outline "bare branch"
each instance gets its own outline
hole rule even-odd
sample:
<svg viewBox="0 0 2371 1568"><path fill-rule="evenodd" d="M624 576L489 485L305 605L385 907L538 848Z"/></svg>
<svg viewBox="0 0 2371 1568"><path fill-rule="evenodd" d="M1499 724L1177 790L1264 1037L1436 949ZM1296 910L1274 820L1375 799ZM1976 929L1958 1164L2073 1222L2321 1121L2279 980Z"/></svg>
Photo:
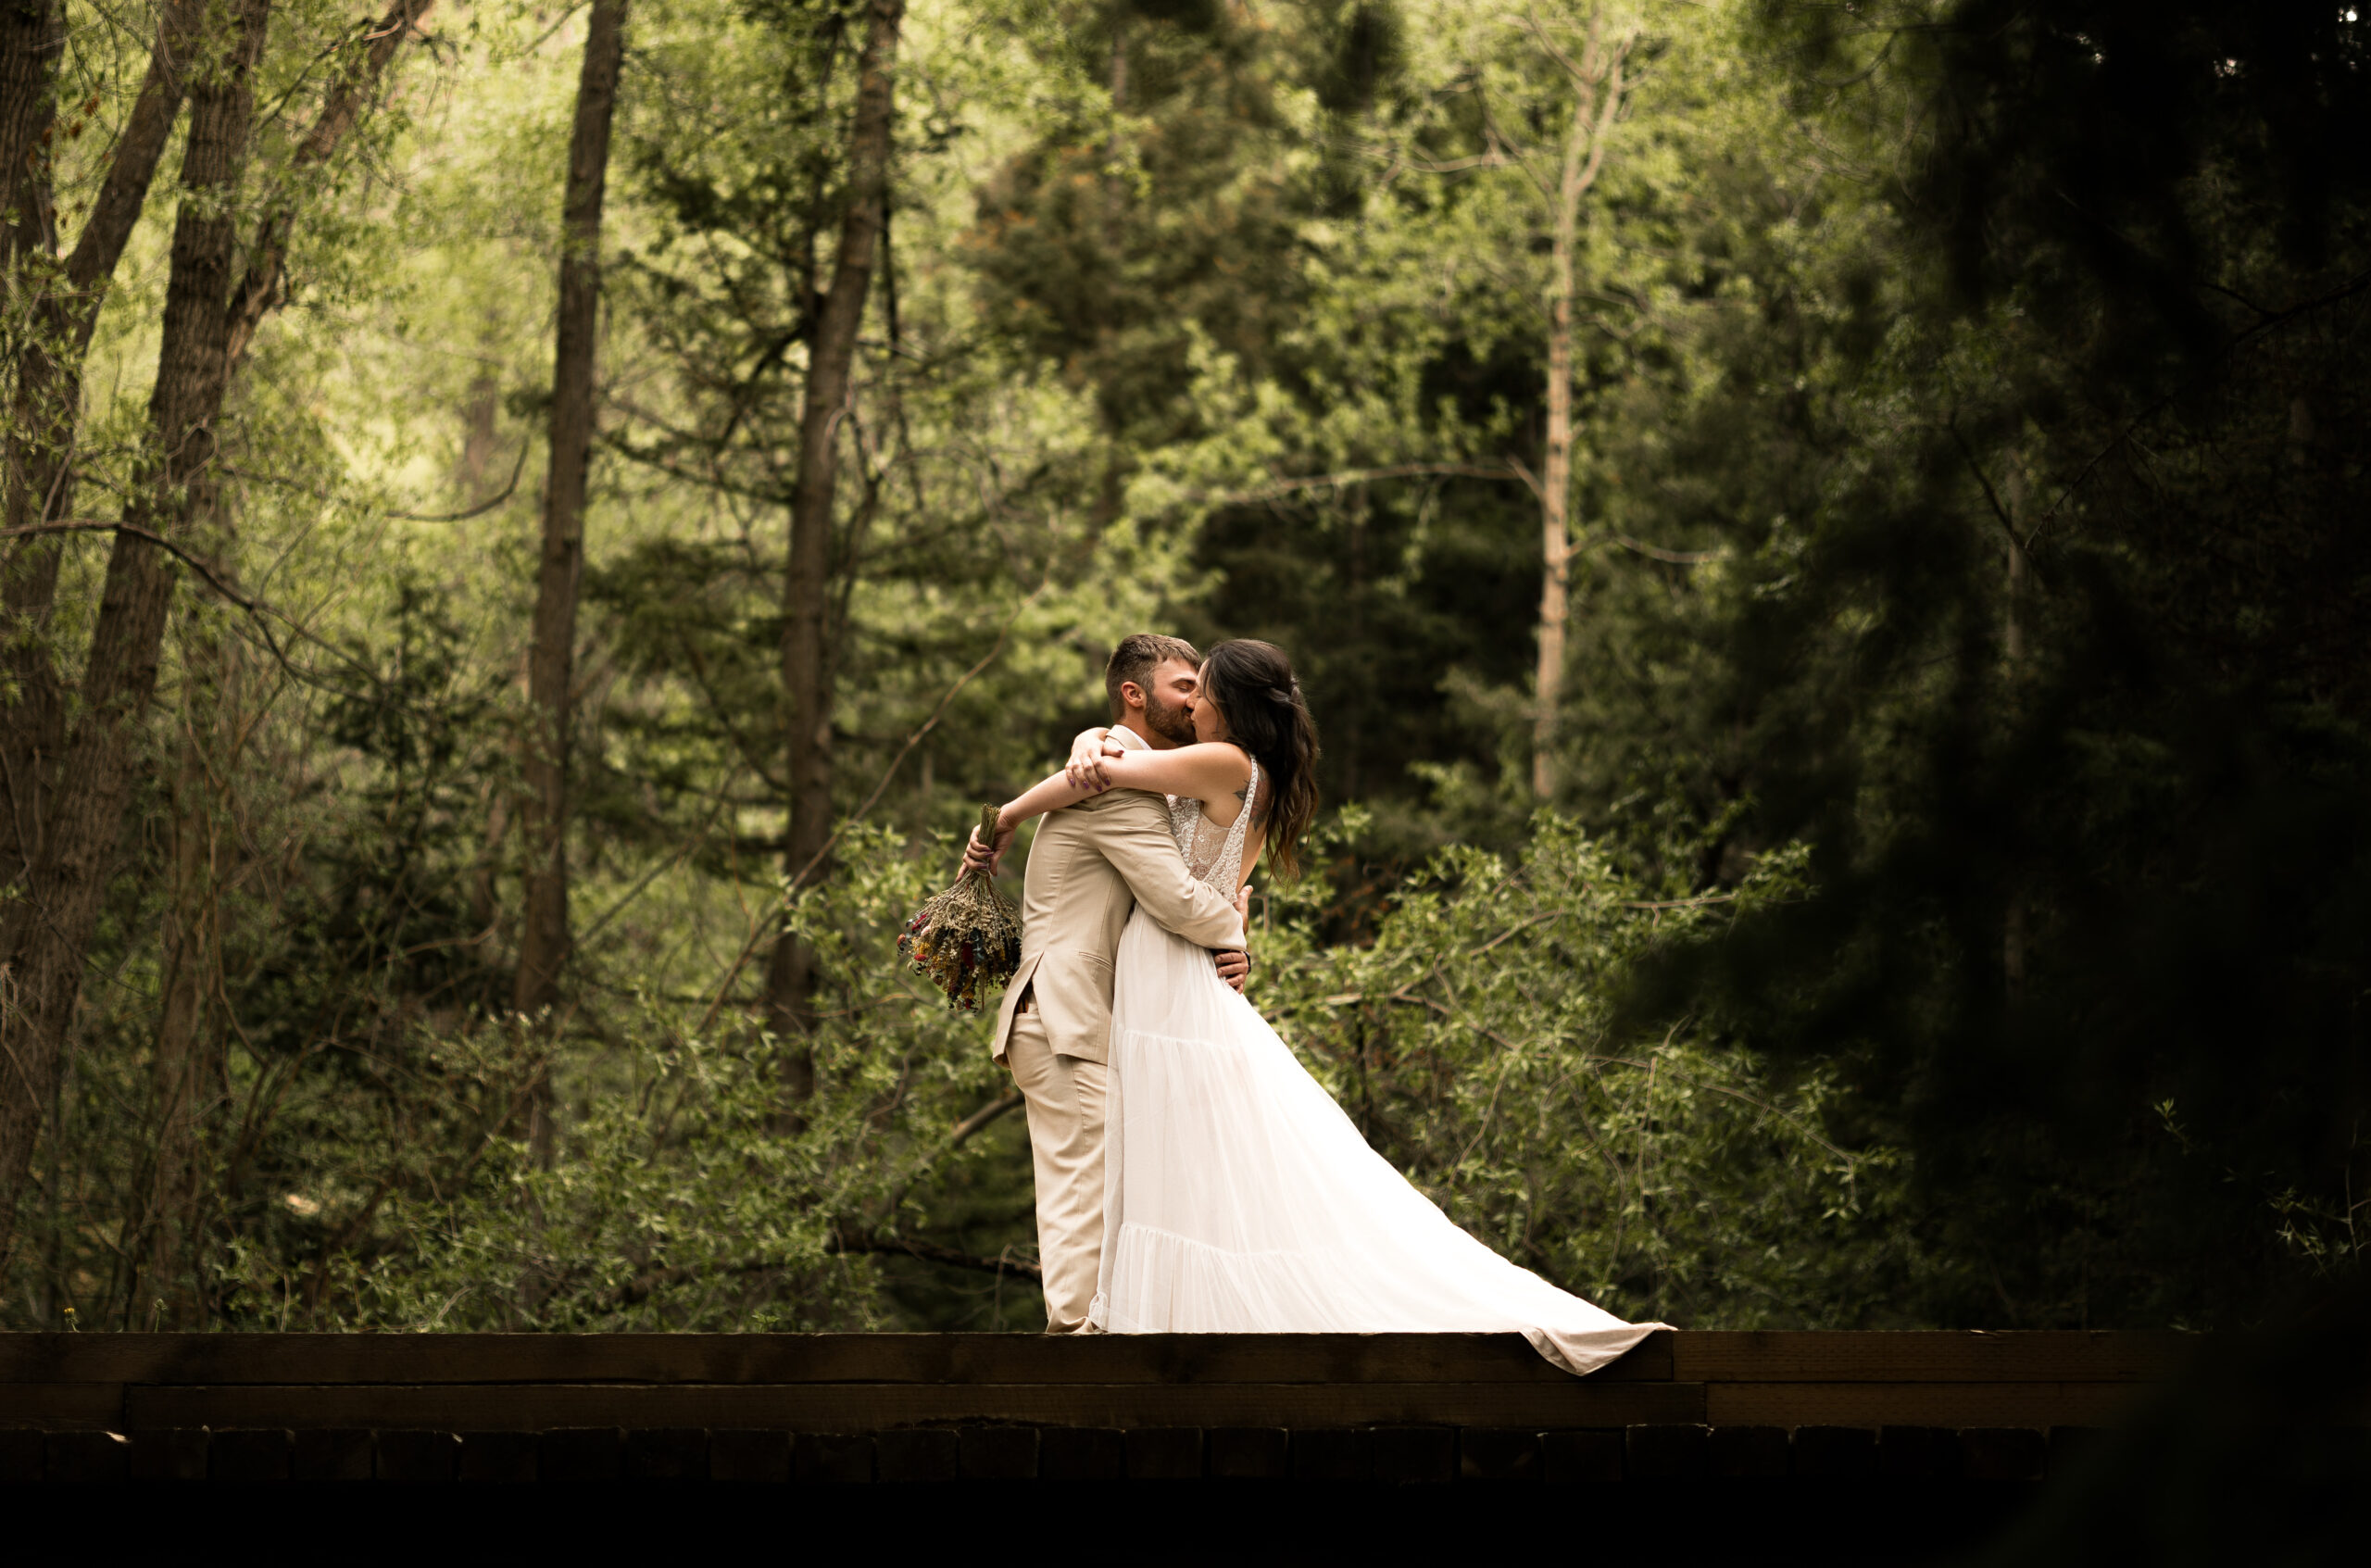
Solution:
<svg viewBox="0 0 2371 1568"><path fill-rule="evenodd" d="M1735 552L1727 548L1700 551L1675 551L1648 544L1616 531L1607 530L1604 536L1611 542L1651 558L1676 565L1700 565L1730 559Z"/></svg>
<svg viewBox="0 0 2371 1568"><path fill-rule="evenodd" d="M1522 479L1529 483L1519 463L1511 465L1419 462L1368 469L1343 470L1324 474L1291 477L1243 491L1189 493L1187 502L1218 506L1249 505L1311 489L1340 488L1394 479L1419 477L1471 477L1499 480Z"/></svg>
<svg viewBox="0 0 2371 1568"><path fill-rule="evenodd" d="M834 1231L826 1245L826 1253L836 1255L904 1255L946 1265L1004 1275L1010 1274L1031 1279L1043 1278L1038 1263L1005 1256L985 1258L912 1237L862 1231Z"/></svg>
<svg viewBox="0 0 2371 1568"><path fill-rule="evenodd" d="M2019 547L2027 549L2043 526L2051 522L2103 460L2131 441L2141 425L2168 408L2202 377L2182 383L2137 414L2102 447L2090 458L2024 537ZM2302 317L2371 288L2371 270L2354 274L2330 291L2261 320L2226 343L2214 358L2217 365L2254 339Z"/></svg>
<svg viewBox="0 0 2371 1568"><path fill-rule="evenodd" d="M499 493L465 510L445 514L423 514L391 510L385 515L399 520L436 523L453 522L473 519L493 510L509 499L516 491L523 470L523 466L533 444L531 439L523 440L509 480Z"/></svg>
<svg viewBox="0 0 2371 1568"><path fill-rule="evenodd" d="M956 1125L949 1135L948 1145L949 1149L960 1146L1006 1114L1022 1105L1025 1098L1019 1092L1014 1091L977 1111Z"/></svg>
<svg viewBox="0 0 2371 1568"><path fill-rule="evenodd" d="M263 614L262 607L232 589L212 564L172 540L141 525L114 520L68 519L0 529L0 540L45 535L100 533L127 534L159 547L188 566L222 597L251 614Z"/></svg>

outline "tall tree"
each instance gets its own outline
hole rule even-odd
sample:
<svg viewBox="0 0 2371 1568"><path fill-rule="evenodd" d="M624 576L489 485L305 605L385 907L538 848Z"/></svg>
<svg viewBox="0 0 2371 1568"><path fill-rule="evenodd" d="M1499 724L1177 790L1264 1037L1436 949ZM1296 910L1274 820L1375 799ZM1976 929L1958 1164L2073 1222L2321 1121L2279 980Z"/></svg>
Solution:
<svg viewBox="0 0 2371 1568"><path fill-rule="evenodd" d="M82 404L82 370L102 302L139 218L179 113L185 88L184 56L201 16L204 0L169 0L160 9L149 67L87 219L62 269L25 270L32 300L31 320L10 364L10 399L5 475L6 555L0 568L0 598L7 612L0 664L11 689L0 708L0 880L24 878L63 740L66 703L47 636L62 546L58 537L41 532L72 514L76 488L73 451ZM25 200L47 204L47 161L38 159L39 183L21 186ZM56 236L45 229L38 238L44 252ZM26 163L22 152L8 157L11 169Z"/></svg>
<svg viewBox="0 0 2371 1568"><path fill-rule="evenodd" d="M1536 472L1511 452L1506 462L1532 489L1538 511L1540 575L1532 721L1531 792L1541 798L1553 794L1557 780L1555 744L1563 717L1568 663L1572 562L1581 552L1573 514L1576 332L1583 204L1605 169L1610 136L1631 85L1624 71L1641 30L1622 0L1582 0L1543 15L1539 5L1475 16L1462 44L1456 99L1471 98L1476 152L1461 157L1418 157L1415 165L1458 179L1473 171L1509 170L1485 182L1475 212L1490 214L1492 186L1508 189L1512 207L1498 220L1513 224L1536 251L1540 218L1546 218L1546 273L1527 273L1526 310L1540 313L1545 363ZM1461 117L1452 109L1446 131Z"/></svg>
<svg viewBox="0 0 2371 1568"><path fill-rule="evenodd" d="M166 790L170 826L166 912L161 930L162 997L150 1066L157 1134L140 1221L148 1245L127 1248L127 1270L145 1269L146 1290L161 1323L184 1324L205 1295L191 1269L205 1198L202 1103L207 1083L219 1080L227 1022L219 1015L224 937L220 892L236 872L240 834L225 828L242 813L229 777L255 726L238 699L240 646L222 633L220 603L207 605L204 590L180 619L182 685L178 750ZM434 0L395 0L378 22L355 24L360 47L340 50L314 121L289 157L242 253L245 265L229 307L226 375L234 385L257 329L285 299L283 270L305 182L324 172L371 102L400 46L411 38ZM225 580L235 580L239 569L230 508L214 507L192 532Z"/></svg>
<svg viewBox="0 0 2371 1568"><path fill-rule="evenodd" d="M268 31L271 0L224 0L209 8L193 63L192 108L145 446L111 552L80 696L80 713L61 767L54 809L46 813L25 893L0 924L0 946L17 991L0 1023L17 1092L0 1099L0 1259L14 1239L17 1206L81 986L139 757L141 721L156 685L163 635L177 578L166 559L217 487L216 431L229 374L230 299L236 245L237 200L249 151L254 103L252 76Z"/></svg>
<svg viewBox="0 0 2371 1568"><path fill-rule="evenodd" d="M44 245L53 218L48 172L51 136L56 119L56 69L63 44L64 6L58 0L7 0L0 6L0 264L11 263L20 252Z"/></svg>
<svg viewBox="0 0 2371 1568"><path fill-rule="evenodd" d="M834 686L829 579L840 447L851 397L858 341L885 223L895 107L893 71L905 0L869 0L848 153L850 169L831 285L812 320L784 595L782 681L788 732L786 765L790 800L784 867L796 884L818 873L832 832ZM770 954L766 993L768 1025L786 1039L810 1031L816 975L814 953L795 933L784 931ZM789 1087L796 1098L812 1096L812 1055L802 1050L795 1058Z"/></svg>
<svg viewBox="0 0 2371 1568"><path fill-rule="evenodd" d="M1575 253L1580 206L1603 168L1609 134L1625 99L1624 66L1638 34L1609 25L1606 5L1588 8L1577 57L1558 43L1533 10L1525 20L1539 46L1569 82L1572 99L1551 186L1520 149L1510 148L1539 183L1551 209L1544 453L1538 486L1541 524L1542 588L1538 619L1532 782L1534 794L1545 799L1554 792L1555 748L1567 661L1570 563L1577 549L1571 535Z"/></svg>
<svg viewBox="0 0 2371 1568"><path fill-rule="evenodd" d="M571 695L590 451L595 420L595 374L600 293L599 248L611 129L621 65L628 0L595 0L584 49L575 109L564 206L547 476L529 671L531 730L523 759L527 788L521 819L527 853L522 925L512 1007L522 1015L541 1015L556 1004L571 943L567 850ZM540 1081L531 1114L531 1142L547 1155L552 1135L548 1078Z"/></svg>

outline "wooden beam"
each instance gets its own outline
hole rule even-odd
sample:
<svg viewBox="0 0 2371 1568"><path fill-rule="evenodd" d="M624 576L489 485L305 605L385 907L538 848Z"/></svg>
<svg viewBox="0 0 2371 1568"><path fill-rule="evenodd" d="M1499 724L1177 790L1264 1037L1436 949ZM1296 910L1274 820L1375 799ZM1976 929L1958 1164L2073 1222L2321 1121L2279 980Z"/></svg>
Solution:
<svg viewBox="0 0 2371 1568"><path fill-rule="evenodd" d="M124 1392L124 1419L132 1428L257 1427L510 1431L586 1427L764 1428L810 1432L859 1431L978 1420L1108 1428L1250 1426L1460 1425L1587 1427L1702 1422L1706 1390L1699 1385L1568 1381L1563 1384L1135 1385L744 1385L134 1386Z"/></svg>
<svg viewBox="0 0 2371 1568"><path fill-rule="evenodd" d="M2015 1381L2130 1382L2161 1379L2179 1371L2204 1342L2202 1335L2158 1331L1780 1332L1698 1331L1673 1335L1674 1375L1685 1380L1711 1382L1901 1382Z"/></svg>
<svg viewBox="0 0 2371 1568"><path fill-rule="evenodd" d="M1147 1335L1059 1338L1013 1334L772 1335L0 1334L0 1384L84 1382L172 1384L700 1383L766 1384L870 1382L915 1384L1455 1383L1568 1385L1573 1379L1546 1361L1518 1335ZM1669 1336L1658 1335L1591 1381L1668 1381L1673 1374Z"/></svg>
<svg viewBox="0 0 2371 1568"><path fill-rule="evenodd" d="M1737 1382L1706 1385L1706 1421L1717 1426L1808 1426L2046 1427L2108 1425L2123 1418L2146 1392L2146 1385L2096 1382L2026 1382L1813 1383Z"/></svg>
<svg viewBox="0 0 2371 1568"><path fill-rule="evenodd" d="M120 1383L92 1382L44 1384L0 1384L0 1428L30 1427L57 1429L116 1428L121 1424L125 1390Z"/></svg>

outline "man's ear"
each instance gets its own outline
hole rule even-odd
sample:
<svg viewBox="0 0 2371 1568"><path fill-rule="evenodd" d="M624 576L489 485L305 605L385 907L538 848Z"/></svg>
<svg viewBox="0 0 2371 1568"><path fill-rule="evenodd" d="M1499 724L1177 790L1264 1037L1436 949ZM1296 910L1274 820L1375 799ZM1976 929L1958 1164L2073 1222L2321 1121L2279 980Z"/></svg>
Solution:
<svg viewBox="0 0 2371 1568"><path fill-rule="evenodd" d="M1124 708L1143 708L1148 706L1147 695L1142 686L1133 681L1123 681L1119 689L1122 702Z"/></svg>

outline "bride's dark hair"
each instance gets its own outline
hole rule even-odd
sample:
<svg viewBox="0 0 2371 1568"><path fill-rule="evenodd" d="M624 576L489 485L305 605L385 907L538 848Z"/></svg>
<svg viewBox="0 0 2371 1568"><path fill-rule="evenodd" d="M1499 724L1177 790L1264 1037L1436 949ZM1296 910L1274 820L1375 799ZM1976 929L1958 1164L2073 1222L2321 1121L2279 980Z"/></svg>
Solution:
<svg viewBox="0 0 2371 1568"><path fill-rule="evenodd" d="M1262 777L1252 821L1263 826L1266 847L1275 866L1286 875L1298 874L1298 841L1311 824L1318 806L1315 764L1320 754L1317 732L1286 654L1275 646L1252 638L1223 641L1210 650L1202 669L1198 698L1212 701L1225 720L1229 739L1257 759Z"/></svg>

